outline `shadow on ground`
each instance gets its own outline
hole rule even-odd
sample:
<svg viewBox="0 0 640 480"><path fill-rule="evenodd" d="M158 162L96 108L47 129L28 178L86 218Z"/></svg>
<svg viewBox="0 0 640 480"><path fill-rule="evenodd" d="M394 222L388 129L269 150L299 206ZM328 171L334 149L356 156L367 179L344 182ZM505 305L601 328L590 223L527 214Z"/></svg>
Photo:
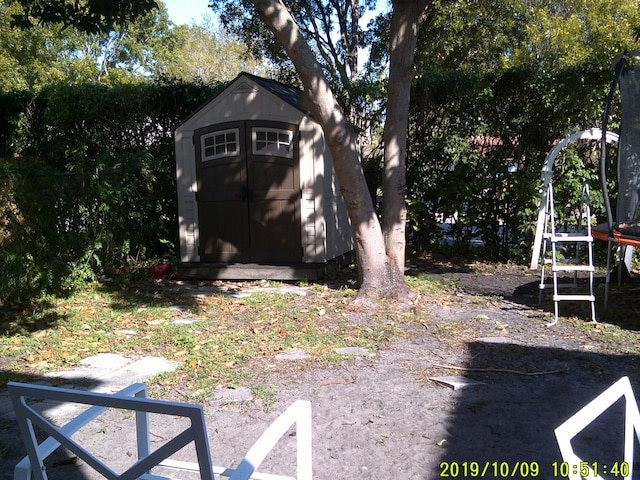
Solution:
<svg viewBox="0 0 640 480"><path fill-rule="evenodd" d="M459 290L467 294L498 298L524 306L539 309L549 313L555 312L552 297L553 281L549 271L545 279L546 288L540 297L540 270L532 270L525 266L513 264L494 264L481 262L465 264L438 262L417 261L410 266L409 273L424 271L447 284L455 285ZM640 330L640 317L637 306L640 301L640 276L637 272L625 275L622 281L619 285L614 271L609 288L608 309L604 309L605 291L605 274L601 272L594 276L594 288L596 299L596 314L599 321L619 326L632 331ZM573 316L587 320L591 320L590 302L560 302L560 315L564 317ZM588 293L588 281L582 273L577 281L578 287L575 292ZM574 282L571 274L561 276L559 281L566 284Z"/></svg>
<svg viewBox="0 0 640 480"><path fill-rule="evenodd" d="M539 468L539 478L560 478L561 458L553 430L598 394L624 375L629 376L637 393L640 379L637 356L607 355L553 348L477 343L468 343L468 356L471 367L485 372L469 372L464 375L485 383L485 385L461 390L446 422L446 442L441 445L442 452L438 459L438 469L423 478L436 478L455 461L460 468L472 468L471 462L478 462L479 466L489 465L489 473L483 478L532 477L533 468ZM608 465L623 461L624 401L620 401L576 438L574 445L577 453L586 461ZM508 371L528 372L533 375L513 374ZM471 478L473 472L468 471L462 478Z"/></svg>

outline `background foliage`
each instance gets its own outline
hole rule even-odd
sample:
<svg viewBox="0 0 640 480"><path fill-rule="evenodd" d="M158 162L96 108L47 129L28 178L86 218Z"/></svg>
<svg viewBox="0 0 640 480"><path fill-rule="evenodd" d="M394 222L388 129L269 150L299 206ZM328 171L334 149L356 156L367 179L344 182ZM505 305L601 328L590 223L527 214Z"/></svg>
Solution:
<svg viewBox="0 0 640 480"><path fill-rule="evenodd" d="M116 2L128 8L112 14L105 30L89 17L87 24L65 25L50 18L33 18L33 5L75 6L69 1L0 0L0 302L28 297L41 292L69 290L97 278L125 278L125 274L159 259L173 258L177 239L173 129L225 82L242 70L293 80L289 63L279 62L281 52L266 29L252 17L244 0L212 1L229 31L218 28L213 21L178 27L170 22L161 1L155 10L147 0ZM410 125L410 142L407 165L410 246L415 252L478 253L486 258L527 260L537 207L540 171L544 158L556 140L576 131L599 126L606 96L613 76L612 61L623 50L638 48L640 9L637 2L605 0L476 0L435 0L428 11L419 36ZM299 20L314 41L344 109L363 130L368 155L364 164L374 196L380 192L381 166L379 129L384 118L389 17L380 11L367 25L359 20L371 14L375 1L289 2ZM592 183L594 210L602 212L593 146L568 150L557 167L556 192L562 221L568 221L584 180ZM17 29L14 18L22 19L31 27ZM368 59L355 55L368 47ZM610 127L616 128L616 105ZM338 46L330 44L338 32Z"/></svg>
<svg viewBox="0 0 640 480"><path fill-rule="evenodd" d="M475 245L482 244L481 252L486 258L525 259L530 253L531 242L535 229L541 170L544 159L556 140L569 133L598 126L611 76L608 71L569 69L549 75L538 69L507 69L498 76L482 76L471 73L449 72L422 77L416 83L409 171L409 212L415 249L423 250L443 247L468 254ZM554 183L563 186L557 193L558 214L562 221L571 209L564 205L575 205L579 199L582 182L589 181L593 192L594 211L602 213L602 200L596 195L600 190L597 163L587 151L579 153L572 150L575 158L571 166L557 167Z"/></svg>
<svg viewBox="0 0 640 480"><path fill-rule="evenodd" d="M571 133L600 126L606 97L613 78L612 60L624 51L639 46L633 30L640 24L640 9L635 2L564 1L559 3L534 0L491 0L474 2L462 1L437 1L421 34L413 98L411 143L408 167L409 214L414 249L422 251L436 248L468 254L477 246L485 258L525 260L529 257L539 194L540 176L544 158L556 141ZM601 192L591 145L582 145L568 151L558 163L564 162L556 174L558 215L564 223L579 199L583 181L590 181L594 211L603 215ZM611 128L615 129L618 104L613 104ZM448 219L456 223L441 224Z"/></svg>
<svg viewBox="0 0 640 480"><path fill-rule="evenodd" d="M134 268L140 268L157 259L172 259L177 238L173 128L216 91L216 87L172 82L161 84L127 84L109 87L92 84L75 85L57 84L44 88L36 94L11 97L14 105L23 108L5 109L2 122L12 128L2 131L0 174L0 266L0 300L15 299L43 291L65 291L100 277L122 278Z"/></svg>

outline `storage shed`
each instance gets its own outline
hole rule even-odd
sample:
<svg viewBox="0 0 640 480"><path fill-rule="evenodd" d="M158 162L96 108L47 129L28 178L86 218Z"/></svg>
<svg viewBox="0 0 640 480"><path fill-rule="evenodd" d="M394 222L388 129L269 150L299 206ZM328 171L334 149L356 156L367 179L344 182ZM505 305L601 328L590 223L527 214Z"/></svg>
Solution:
<svg viewBox="0 0 640 480"><path fill-rule="evenodd" d="M328 264L350 256L353 246L348 216L321 128L301 105L302 91L281 83L242 72L219 93L183 122L175 131L175 142L181 266L180 276L194 278L252 279L311 279L320 277Z"/></svg>

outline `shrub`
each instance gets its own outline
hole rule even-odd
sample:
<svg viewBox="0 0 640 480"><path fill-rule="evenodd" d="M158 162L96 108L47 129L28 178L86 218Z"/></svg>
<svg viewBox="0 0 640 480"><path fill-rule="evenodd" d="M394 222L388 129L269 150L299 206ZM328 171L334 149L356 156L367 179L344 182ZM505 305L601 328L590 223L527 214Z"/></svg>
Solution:
<svg viewBox="0 0 640 480"><path fill-rule="evenodd" d="M16 97L22 108L6 123L12 125L0 140L0 145L12 146L0 163L0 175L3 179L0 195L4 200L0 206L0 301L22 298L41 292L58 292L73 289L98 278L119 276L160 258L174 257L173 245L177 245L177 218L173 129L215 91L214 87L177 83L158 84L142 83L108 87L97 85L53 85L30 97Z"/></svg>

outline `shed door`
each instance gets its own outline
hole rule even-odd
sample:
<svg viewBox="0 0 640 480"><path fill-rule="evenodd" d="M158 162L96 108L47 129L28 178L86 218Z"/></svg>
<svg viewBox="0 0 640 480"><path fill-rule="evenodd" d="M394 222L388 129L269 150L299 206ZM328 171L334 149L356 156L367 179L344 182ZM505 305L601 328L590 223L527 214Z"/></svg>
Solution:
<svg viewBox="0 0 640 480"><path fill-rule="evenodd" d="M195 138L197 162L199 227L200 233L200 257L202 261L215 262L299 262L302 257L300 225L300 193L297 140L297 131L293 125L278 123L252 122L238 122L211 126L195 131Z"/></svg>

